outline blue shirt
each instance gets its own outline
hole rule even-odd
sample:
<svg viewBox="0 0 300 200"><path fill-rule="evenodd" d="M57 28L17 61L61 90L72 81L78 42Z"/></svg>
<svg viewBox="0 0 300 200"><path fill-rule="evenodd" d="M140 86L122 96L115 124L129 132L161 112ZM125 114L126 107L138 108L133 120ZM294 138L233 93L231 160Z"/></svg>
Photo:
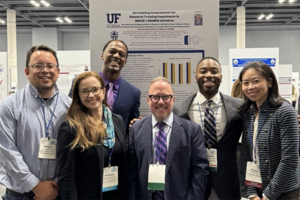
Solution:
<svg viewBox="0 0 300 200"><path fill-rule="evenodd" d="M56 89L51 97L45 101L41 98L37 89L32 85L29 82L25 87L4 99L0 104L0 183L10 189L19 193L30 192L40 181L51 180L55 179L55 174L56 160L44 159L38 159L40 139L46 137L46 130L44 116L45 113L46 124L48 124L53 112L52 120L49 126L49 138L57 139L59 127L66 118L67 110L71 102L71 99L57 89ZM58 102L55 110L56 101Z"/></svg>

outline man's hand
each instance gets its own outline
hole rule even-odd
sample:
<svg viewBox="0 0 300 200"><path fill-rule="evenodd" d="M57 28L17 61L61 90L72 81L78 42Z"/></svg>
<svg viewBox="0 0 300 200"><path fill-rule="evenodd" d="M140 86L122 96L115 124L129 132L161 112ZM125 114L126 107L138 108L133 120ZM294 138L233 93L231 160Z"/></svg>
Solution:
<svg viewBox="0 0 300 200"><path fill-rule="evenodd" d="M35 195L34 200L51 200L56 199L59 193L59 187L56 181L42 181L32 189Z"/></svg>
<svg viewBox="0 0 300 200"><path fill-rule="evenodd" d="M143 117L139 116L139 118L134 118L134 119L130 121L129 127L130 129L133 124L135 122L141 119L143 119Z"/></svg>
<svg viewBox="0 0 300 200"><path fill-rule="evenodd" d="M257 197L251 197L250 200L261 200L260 197L256 196Z"/></svg>

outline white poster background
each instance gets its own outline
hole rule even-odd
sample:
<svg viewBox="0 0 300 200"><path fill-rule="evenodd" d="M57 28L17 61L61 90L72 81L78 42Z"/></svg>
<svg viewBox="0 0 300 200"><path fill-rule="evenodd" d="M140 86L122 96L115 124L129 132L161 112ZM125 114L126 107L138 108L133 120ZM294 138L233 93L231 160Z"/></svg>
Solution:
<svg viewBox="0 0 300 200"><path fill-rule="evenodd" d="M86 71L90 71L90 51L59 51L58 50L57 55L59 61L60 73L59 77L57 81L57 86L59 90L68 95L72 84L72 80L79 74Z"/></svg>
<svg viewBox="0 0 300 200"><path fill-rule="evenodd" d="M279 91L281 96L291 102L292 88L292 77L290 76L280 76L278 77Z"/></svg>

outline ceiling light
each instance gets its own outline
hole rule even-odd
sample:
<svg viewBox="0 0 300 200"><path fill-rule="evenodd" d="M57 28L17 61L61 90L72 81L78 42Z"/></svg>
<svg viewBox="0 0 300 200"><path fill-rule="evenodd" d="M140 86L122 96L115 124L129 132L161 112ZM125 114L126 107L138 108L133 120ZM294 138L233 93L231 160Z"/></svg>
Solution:
<svg viewBox="0 0 300 200"><path fill-rule="evenodd" d="M33 0L31 0L30 2L31 4L35 4L37 3Z"/></svg>
<svg viewBox="0 0 300 200"><path fill-rule="evenodd" d="M71 21L66 15L64 18L65 21L69 22L67 23L72 23L72 19Z"/></svg>
<svg viewBox="0 0 300 200"><path fill-rule="evenodd" d="M279 0L279 3L283 3L285 1L283 0Z"/></svg>
<svg viewBox="0 0 300 200"><path fill-rule="evenodd" d="M44 0L39 1L43 4L48 3Z"/></svg>
<svg viewBox="0 0 300 200"><path fill-rule="evenodd" d="M274 15L270 13L266 18L267 20L271 19Z"/></svg>
<svg viewBox="0 0 300 200"><path fill-rule="evenodd" d="M46 2L47 3L44 3L45 8L46 7L49 7L50 5L50 4Z"/></svg>
<svg viewBox="0 0 300 200"><path fill-rule="evenodd" d="M262 14L257 18L260 20L265 17L265 16L266 15Z"/></svg>
<svg viewBox="0 0 300 200"><path fill-rule="evenodd" d="M0 23L5 24L5 21L1 19L0 18Z"/></svg>
<svg viewBox="0 0 300 200"><path fill-rule="evenodd" d="M296 0L289 0L290 3L292 3Z"/></svg>
<svg viewBox="0 0 300 200"><path fill-rule="evenodd" d="M40 7L40 4L38 3L33 4L37 7Z"/></svg>
<svg viewBox="0 0 300 200"><path fill-rule="evenodd" d="M60 17L58 17L55 19L61 23L63 23L63 19Z"/></svg>

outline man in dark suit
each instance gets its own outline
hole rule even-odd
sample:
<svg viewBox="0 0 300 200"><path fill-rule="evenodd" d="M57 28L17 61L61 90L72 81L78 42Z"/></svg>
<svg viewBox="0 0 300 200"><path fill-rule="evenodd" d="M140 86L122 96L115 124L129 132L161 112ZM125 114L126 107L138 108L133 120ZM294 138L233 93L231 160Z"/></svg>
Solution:
<svg viewBox="0 0 300 200"><path fill-rule="evenodd" d="M140 90L122 78L120 75L122 69L125 65L128 54L128 50L127 46L123 41L119 40L110 40L104 45L103 50L101 57L103 61L102 69L99 73L105 81L106 93L107 101L113 113L121 115L124 121L126 128L126 132L128 135L128 127L130 120L134 119L139 117L140 97ZM72 86L69 92L69 97L73 98L72 97ZM111 89L109 88L111 84Z"/></svg>
<svg viewBox="0 0 300 200"><path fill-rule="evenodd" d="M190 120L197 123L202 127L203 127L206 104L207 104L208 100L212 100L211 107L215 117L215 121L217 140L210 148L217 150L217 170L211 171L209 172L206 194L206 199L221 199L240 200L240 189L238 168L236 156L237 145L242 131L242 120L236 109L241 105L242 101L241 99L231 97L219 92L219 87L222 80L222 71L220 63L215 58L209 57L205 57L197 65L195 78L199 88L198 92L194 94L178 105L175 105L173 112L179 116ZM206 142L206 147L208 145L207 140ZM210 139L205 137L206 140Z"/></svg>
<svg viewBox="0 0 300 200"><path fill-rule="evenodd" d="M130 199L160 199L204 199L208 170L208 162L201 129L199 125L190 121L178 117L172 113L174 100L172 88L168 80L162 77L158 77L151 82L147 99L152 115L145 118L134 123L130 130L129 139L129 155ZM153 188L153 184L158 184L165 186L159 189ZM162 168L158 172L152 173L155 169ZM154 181L157 177L163 182Z"/></svg>

